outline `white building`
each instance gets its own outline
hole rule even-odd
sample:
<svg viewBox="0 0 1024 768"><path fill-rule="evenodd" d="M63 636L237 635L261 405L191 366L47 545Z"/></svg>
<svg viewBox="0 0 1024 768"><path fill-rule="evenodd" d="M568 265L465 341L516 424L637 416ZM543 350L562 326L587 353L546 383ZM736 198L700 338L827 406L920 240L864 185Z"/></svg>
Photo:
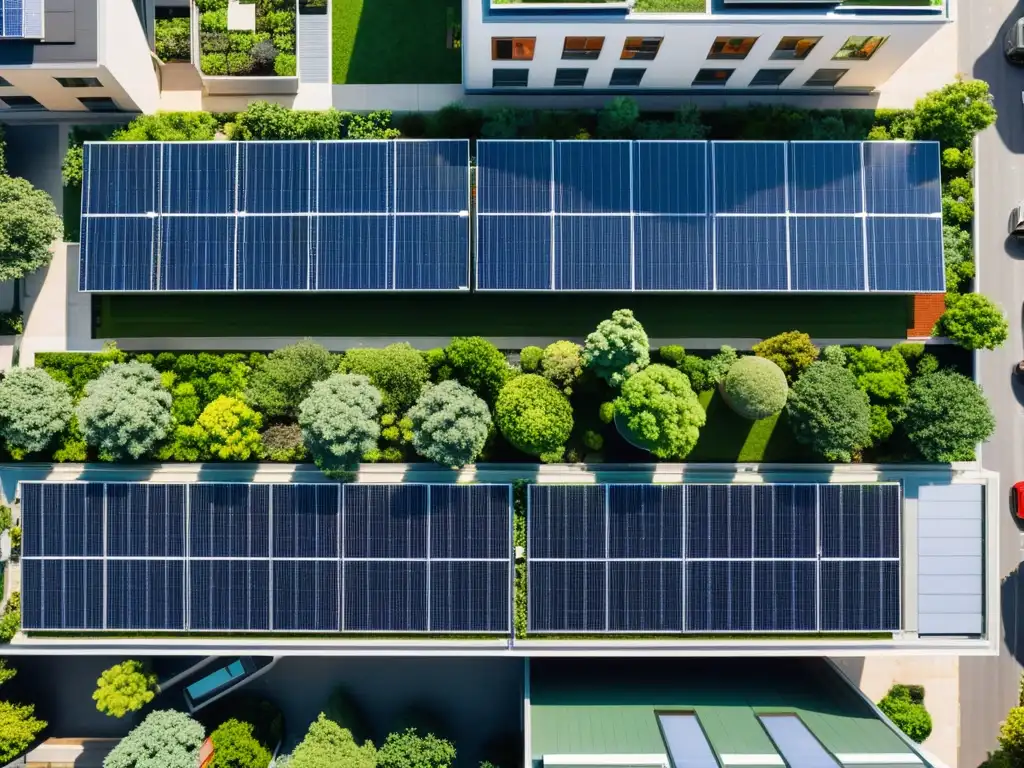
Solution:
<svg viewBox="0 0 1024 768"><path fill-rule="evenodd" d="M468 92L514 92L524 88L534 92L715 92L866 93L881 85L952 18L948 0L906 0L898 7L890 0L713 0L687 0L630 0L623 2L584 0L558 4L523 0L463 0L464 86ZM691 9L666 13L665 8Z"/></svg>

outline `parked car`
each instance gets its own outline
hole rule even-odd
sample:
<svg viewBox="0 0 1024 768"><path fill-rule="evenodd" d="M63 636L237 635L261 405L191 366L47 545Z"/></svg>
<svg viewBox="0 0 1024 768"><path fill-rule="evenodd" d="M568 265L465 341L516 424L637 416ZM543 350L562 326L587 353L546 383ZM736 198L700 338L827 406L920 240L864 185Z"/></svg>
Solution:
<svg viewBox="0 0 1024 768"><path fill-rule="evenodd" d="M1020 202L1012 209L1009 220L1009 234L1019 240L1024 240L1024 202ZM1024 99L1024 93L1021 98Z"/></svg>
<svg viewBox="0 0 1024 768"><path fill-rule="evenodd" d="M1014 370L1014 374L1020 379L1024 380L1024 360L1020 360L1015 366Z"/></svg>
<svg viewBox="0 0 1024 768"><path fill-rule="evenodd" d="M1024 481L1019 481L1013 485L1014 496L1013 496L1015 507L1015 513L1018 518L1024 519Z"/></svg>
<svg viewBox="0 0 1024 768"><path fill-rule="evenodd" d="M1016 65L1024 65L1024 18L1020 18L1012 23L1007 33L1004 43L1004 54L1009 62Z"/></svg>

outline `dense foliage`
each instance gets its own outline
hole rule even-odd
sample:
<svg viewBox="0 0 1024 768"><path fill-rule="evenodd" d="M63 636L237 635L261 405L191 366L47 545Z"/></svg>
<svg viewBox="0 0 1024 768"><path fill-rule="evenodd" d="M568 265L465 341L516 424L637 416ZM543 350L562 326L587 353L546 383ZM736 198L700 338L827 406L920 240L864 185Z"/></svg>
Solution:
<svg viewBox="0 0 1024 768"><path fill-rule="evenodd" d="M324 380L338 368L335 358L326 348L308 339L270 353L263 362L252 374L247 392L247 398L256 407L268 416L295 416L301 404L310 393L315 383Z"/></svg>
<svg viewBox="0 0 1024 768"><path fill-rule="evenodd" d="M305 442L317 465L323 469L344 468L357 462L362 456L375 448L381 429L376 417L382 401L381 395L365 376L353 374L335 374L325 380L314 384L308 397L301 403L298 422L302 429Z"/></svg>
<svg viewBox="0 0 1024 768"><path fill-rule="evenodd" d="M883 699L878 702L879 709L904 733L915 742L921 743L929 736L932 730L932 722L931 717L923 703L923 694L920 700L916 700L908 686L896 684L892 686Z"/></svg>
<svg viewBox="0 0 1024 768"><path fill-rule="evenodd" d="M409 728L401 732L389 734L377 753L377 768L450 768L456 759L456 749L448 740L437 737L431 733L421 737L414 728Z"/></svg>
<svg viewBox="0 0 1024 768"><path fill-rule="evenodd" d="M254 737L252 724L233 719L228 719L217 727L210 735L214 750L213 759L206 768L265 768L270 764L271 755L267 748Z"/></svg>
<svg viewBox="0 0 1024 768"><path fill-rule="evenodd" d="M261 445L259 431L262 425L262 417L240 399L221 395L208 405L199 416L195 428L184 427L192 430L194 439L200 450L202 458L211 458L246 461L259 453Z"/></svg>
<svg viewBox="0 0 1024 768"><path fill-rule="evenodd" d="M51 245L63 235L63 224L50 195L33 187L31 183L22 178L0 175L0 281L8 281L20 278L48 264L52 258Z"/></svg>
<svg viewBox="0 0 1024 768"><path fill-rule="evenodd" d="M583 373L583 360L581 347L573 341L556 341L545 348L540 359L540 369L542 374L560 388L569 396L572 392L572 386Z"/></svg>
<svg viewBox="0 0 1024 768"><path fill-rule="evenodd" d="M157 19L154 26L155 44L155 51L160 61L168 62L189 61L191 56L191 39L190 20L187 16L170 19Z"/></svg>
<svg viewBox="0 0 1024 768"><path fill-rule="evenodd" d="M491 427L491 417L487 404L471 390L455 381L444 381L427 389L409 412L408 416L412 422L413 444L421 455L441 465L456 468L475 461L482 451Z"/></svg>
<svg viewBox="0 0 1024 768"><path fill-rule="evenodd" d="M266 0L256 3L256 31L229 30L227 22L228 0L201 0L195 4L200 11L199 22L200 66L204 74L213 76L228 75L275 76L277 59L281 56L294 57L296 50L296 5L285 0Z"/></svg>
<svg viewBox="0 0 1024 768"><path fill-rule="evenodd" d="M583 358L586 366L614 387L620 387L628 378L647 366L650 361L650 350L648 337L641 324L634 316L632 310L615 310L611 318L600 323L595 331L587 336L583 352Z"/></svg>
<svg viewBox="0 0 1024 768"><path fill-rule="evenodd" d="M29 453L40 452L48 446L56 435L66 428L71 419L73 403L67 385L54 379L42 368L16 368L9 371L0 382L0 433L13 457L20 458Z"/></svg>
<svg viewBox="0 0 1024 768"><path fill-rule="evenodd" d="M141 723L124 737L104 759L104 768L180 768L196 768L199 750L206 733L202 726L186 714L171 710L151 712Z"/></svg>
<svg viewBox="0 0 1024 768"><path fill-rule="evenodd" d="M1024 701L1022 705L1010 709L1006 718L1000 727L999 740L1000 748L1007 759L1007 768L1016 768L1024 763Z"/></svg>
<svg viewBox="0 0 1024 768"><path fill-rule="evenodd" d="M983 80L958 80L938 90L929 93L917 101L906 126L904 138L939 141L945 147L965 150L970 147L973 137L995 121L996 115L988 85Z"/></svg>
<svg viewBox="0 0 1024 768"><path fill-rule="evenodd" d="M542 462L557 462L563 457L565 446L573 427L573 414L569 401L561 391L545 378L535 374L524 374L509 381L502 389L496 403L497 426L510 444L527 454L539 457Z"/></svg>
<svg viewBox="0 0 1024 768"><path fill-rule="evenodd" d="M966 294L954 298L938 322L935 332L948 338L969 350L982 349L992 350L1001 346L1008 338L1008 323L1001 309L989 298L980 294Z"/></svg>
<svg viewBox="0 0 1024 768"><path fill-rule="evenodd" d="M870 444L870 414L868 397L857 385L853 372L832 364L817 362L810 365L797 380L790 392L786 408L794 435L798 441L806 445L829 462L849 462L865 447Z"/></svg>
<svg viewBox="0 0 1024 768"><path fill-rule="evenodd" d="M138 459L147 453L166 435L171 422L171 394L162 386L160 374L150 365L135 361L115 364L105 369L99 377L85 386L85 396L77 407L78 422L87 443L98 448L101 458L112 460Z"/></svg>
<svg viewBox="0 0 1024 768"><path fill-rule="evenodd" d="M357 348L349 350L344 357L342 368L345 372L365 375L381 393L385 410L395 412L404 411L412 405L419 396L424 384L429 381L429 369L423 355L406 343L394 343L382 349L371 349Z"/></svg>
<svg viewBox="0 0 1024 768"><path fill-rule="evenodd" d="M97 682L97 687L92 696L98 711L114 717L120 718L131 712L137 711L154 699L157 683L156 675L148 671L142 662L135 660L127 660L103 671Z"/></svg>
<svg viewBox="0 0 1024 768"><path fill-rule="evenodd" d="M995 419L982 391L974 381L960 374L941 371L917 378L910 386L908 407L904 427L910 440L925 459L937 462L970 461L975 458L974 446L990 437L995 428Z"/></svg>
<svg viewBox="0 0 1024 768"><path fill-rule="evenodd" d="M6 701L0 701L0 763L6 764L22 754L35 740L38 734L46 727L47 723L35 717L34 705L22 705ZM8 666L0 660L0 685L9 681L16 675L18 669Z"/></svg>
<svg viewBox="0 0 1024 768"><path fill-rule="evenodd" d="M729 406L738 414L744 418L752 420L763 419L778 413L785 407L788 394L788 387L785 374L779 366L769 357L746 356L741 358L729 368L722 384L722 392Z"/></svg>
<svg viewBox="0 0 1024 768"><path fill-rule="evenodd" d="M311 724L305 737L297 746L285 764L289 768L376 768L377 754L373 744L367 741L361 746L356 743L351 733L340 725L328 719L321 713L316 721Z"/></svg>
<svg viewBox="0 0 1024 768"><path fill-rule="evenodd" d="M481 337L455 337L445 349L446 360L454 378L466 385L487 402L493 403L504 385L514 374L504 355L494 344Z"/></svg>
<svg viewBox="0 0 1024 768"><path fill-rule="evenodd" d="M620 396L615 400L616 424L625 429L627 438L662 459L680 460L686 457L696 444L700 427L705 425L706 415L686 377L678 371L663 365L655 364L632 376L623 383Z"/></svg>
<svg viewBox="0 0 1024 768"><path fill-rule="evenodd" d="M808 334L796 331L790 331L771 337L760 342L752 347L755 355L772 361L781 369L790 383L794 382L799 375L818 358L819 350L812 342Z"/></svg>

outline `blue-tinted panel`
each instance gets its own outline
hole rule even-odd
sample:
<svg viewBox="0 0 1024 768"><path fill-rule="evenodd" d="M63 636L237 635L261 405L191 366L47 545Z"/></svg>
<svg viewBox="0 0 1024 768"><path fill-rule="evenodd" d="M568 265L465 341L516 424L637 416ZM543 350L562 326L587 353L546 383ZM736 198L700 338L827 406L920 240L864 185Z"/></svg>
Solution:
<svg viewBox="0 0 1024 768"><path fill-rule="evenodd" d="M690 558L722 558L730 556L729 487L724 485L687 485L686 490L686 556Z"/></svg>
<svg viewBox="0 0 1024 768"><path fill-rule="evenodd" d="M476 219L478 245L476 259L477 280L476 287L480 290L546 290L552 288L552 218L548 216L481 216Z"/></svg>
<svg viewBox="0 0 1024 768"><path fill-rule="evenodd" d="M82 219L79 288L83 291L146 291L154 288L154 246L156 227L156 218L143 216L118 218L108 217L86 217Z"/></svg>
<svg viewBox="0 0 1024 768"><path fill-rule="evenodd" d="M184 556L184 536L185 522L184 487L172 485L149 485L141 484L108 484L107 489L107 554L111 557L169 557Z"/></svg>
<svg viewBox="0 0 1024 768"><path fill-rule="evenodd" d="M821 551L822 557L862 558L899 557L900 500L898 486L843 485L820 488Z"/></svg>
<svg viewBox="0 0 1024 768"><path fill-rule="evenodd" d="M344 613L343 630L350 632L414 632L427 630L427 562L345 561L343 565L343 597Z"/></svg>
<svg viewBox="0 0 1024 768"><path fill-rule="evenodd" d="M430 558L503 558L507 561L510 554L510 485L433 485L430 489Z"/></svg>
<svg viewBox="0 0 1024 768"><path fill-rule="evenodd" d="M899 608L901 590L900 583L900 563L896 561L821 561L821 631L895 631L901 628Z"/></svg>
<svg viewBox="0 0 1024 768"><path fill-rule="evenodd" d="M274 561L273 566L273 630L317 631L330 632L339 631L339 563L335 561Z"/></svg>
<svg viewBox="0 0 1024 768"><path fill-rule="evenodd" d="M686 563L686 630L696 632L747 631L751 629L752 595L752 562L699 561Z"/></svg>
<svg viewBox="0 0 1024 768"><path fill-rule="evenodd" d="M82 212L86 214L145 214L157 211L157 196L160 158L158 144L111 142L87 143L84 148L83 167Z"/></svg>
<svg viewBox="0 0 1024 768"><path fill-rule="evenodd" d="M184 560L122 560L112 559L107 562L107 628L127 630L181 630L185 628L184 617Z"/></svg>
<svg viewBox="0 0 1024 768"><path fill-rule="evenodd" d="M312 190L315 183L312 167L312 145L308 142L247 142L241 145L243 149L241 184L239 195L239 209L251 213L301 213L312 211Z"/></svg>
<svg viewBox="0 0 1024 768"><path fill-rule="evenodd" d="M238 290L306 290L309 286L310 238L310 218L305 216L270 217L266 216L248 216L240 218L238 254Z"/></svg>
<svg viewBox="0 0 1024 768"><path fill-rule="evenodd" d="M230 213L235 211L237 164L237 142L172 143L163 144L163 168L161 180L163 199L162 213L184 213L203 214Z"/></svg>
<svg viewBox="0 0 1024 768"><path fill-rule="evenodd" d="M103 628L103 562L99 560L36 560L26 559L21 562L22 574L22 625L24 629L91 630Z"/></svg>
<svg viewBox="0 0 1024 768"><path fill-rule="evenodd" d="M668 747L674 768L717 768L719 764L695 714L671 714L665 713L658 716L663 736Z"/></svg>
<svg viewBox="0 0 1024 768"><path fill-rule="evenodd" d="M235 286L235 255L236 221L234 217L166 217L161 220L160 288L169 291L211 290L216 291L232 290Z"/></svg>
<svg viewBox="0 0 1024 768"><path fill-rule="evenodd" d="M269 485L222 484L198 484L189 486L189 520L190 554L194 557L269 557Z"/></svg>
<svg viewBox="0 0 1024 768"><path fill-rule="evenodd" d="M25 32L24 23L24 4L23 0L4 0L0 10L2 14L2 36L7 37L16 38L23 37Z"/></svg>
<svg viewBox="0 0 1024 768"><path fill-rule="evenodd" d="M715 219L716 235L715 249L716 257L716 285L719 290L772 291L787 290L786 221L784 217L722 217Z"/></svg>
<svg viewBox="0 0 1024 768"><path fill-rule="evenodd" d="M867 222L868 242L869 288L876 291L915 292L943 292L945 288L945 276L943 259L942 218L876 218L869 216Z"/></svg>
<svg viewBox="0 0 1024 768"><path fill-rule="evenodd" d="M634 208L637 212L661 214L703 214L708 212L707 194L709 186L707 156L707 144L703 142L667 141L637 141L634 146L635 159L633 179L634 197Z"/></svg>
<svg viewBox="0 0 1024 768"><path fill-rule="evenodd" d="M800 291L851 291L864 289L865 257L862 219L850 217L792 217L790 221L792 289Z"/></svg>
<svg viewBox="0 0 1024 768"><path fill-rule="evenodd" d="M766 632L781 631L812 631L816 629L817 589L816 584L817 563L813 561L788 561L770 562L760 561L754 563L753 630Z"/></svg>
<svg viewBox="0 0 1024 768"><path fill-rule="evenodd" d="M44 507L43 492L44 486L38 483L22 482L19 491L21 502L22 558L36 557L45 554L43 542L43 511Z"/></svg>
<svg viewBox="0 0 1024 768"><path fill-rule="evenodd" d="M102 486L97 484L70 483L63 486L64 501L63 524L63 555L75 557L79 556L92 557L103 556L104 507Z"/></svg>
<svg viewBox="0 0 1024 768"><path fill-rule="evenodd" d="M817 529L816 520L817 488L811 485L761 485L755 486L753 491L754 505L754 557L791 558L812 558L817 556Z"/></svg>
<svg viewBox="0 0 1024 768"><path fill-rule="evenodd" d="M786 211L786 144L782 142L712 142L715 200L715 211L719 213L734 213L763 214L782 213Z"/></svg>
<svg viewBox="0 0 1024 768"><path fill-rule="evenodd" d="M790 211L794 213L858 213L863 211L863 201L861 143L793 142L789 146L790 160L789 175Z"/></svg>
<svg viewBox="0 0 1024 768"><path fill-rule="evenodd" d="M651 562L638 561L634 562L609 562L609 585L608 589L609 619L609 631L626 632L680 632L683 627L683 606L682 561L666 562Z"/></svg>
<svg viewBox="0 0 1024 768"><path fill-rule="evenodd" d="M553 168L554 144L550 141L478 141L477 146L477 210L481 213L537 213L553 211Z"/></svg>
<svg viewBox="0 0 1024 768"><path fill-rule="evenodd" d="M340 486L330 485L275 484L271 486L273 518L272 556L276 558L305 557L338 557L340 509Z"/></svg>
<svg viewBox="0 0 1024 768"><path fill-rule="evenodd" d="M191 560L189 564L189 599L190 603L189 628L193 630L256 631L269 630L270 580L268 560Z"/></svg>
<svg viewBox="0 0 1024 768"><path fill-rule="evenodd" d="M24 536L22 553L24 557L42 556L61 557L101 556L103 552L103 511L102 488L79 484L47 483L24 483L22 487L22 521Z"/></svg>
<svg viewBox="0 0 1024 768"><path fill-rule="evenodd" d="M629 213L631 209L630 189L631 185L631 143L626 141L558 141L556 145L556 210L561 213Z"/></svg>
<svg viewBox="0 0 1024 768"><path fill-rule="evenodd" d="M430 566L430 632L509 632L510 562L432 562Z"/></svg>
<svg viewBox="0 0 1024 768"><path fill-rule="evenodd" d="M604 632L606 628L607 597L606 592L606 563L600 562L530 562L528 586L529 594L529 631L538 633L583 632Z"/></svg>
<svg viewBox="0 0 1024 768"><path fill-rule="evenodd" d="M62 587L63 613L62 629L99 629L103 627L103 562L99 560L69 560L63 562L63 583Z"/></svg>
<svg viewBox="0 0 1024 768"><path fill-rule="evenodd" d="M395 224L395 261L394 288L401 290L456 290L468 287L469 259L468 247L469 229L469 217L449 215L435 216L397 216Z"/></svg>
<svg viewBox="0 0 1024 768"><path fill-rule="evenodd" d="M430 140L426 141L399 141L394 144L396 155L395 210L400 213L439 213L469 211L469 140Z"/></svg>
<svg viewBox="0 0 1024 768"><path fill-rule="evenodd" d="M343 506L344 558L425 558L427 554L427 528L428 524L427 487L419 485L352 485L345 486L343 493Z"/></svg>
<svg viewBox="0 0 1024 768"><path fill-rule="evenodd" d="M527 550L532 558L602 558L606 556L606 522L605 487L597 485L529 485L528 541Z"/></svg>
<svg viewBox="0 0 1024 768"><path fill-rule="evenodd" d="M791 768L838 768L839 764L806 727L796 715L759 715L759 719L783 757L787 766Z"/></svg>
<svg viewBox="0 0 1024 768"><path fill-rule="evenodd" d="M636 289L641 290L659 291L682 290L704 291L711 289L712 273L708 217L643 216L634 218L635 241Z"/></svg>
<svg viewBox="0 0 1024 768"><path fill-rule="evenodd" d="M391 243L393 220L387 216L325 216L314 219L317 230L315 290L385 290L391 287L389 277L391 271L393 254Z"/></svg>
<svg viewBox="0 0 1024 768"><path fill-rule="evenodd" d="M679 486L653 485L608 485L607 490L608 499L609 549L609 558L665 558L682 557L683 541L683 488Z"/></svg>
<svg viewBox="0 0 1024 768"><path fill-rule="evenodd" d="M744 558L753 556L753 504L752 499L753 493L751 485L734 485L729 487L729 517L728 540L728 556L734 558Z"/></svg>
<svg viewBox="0 0 1024 768"><path fill-rule="evenodd" d="M897 214L924 214L941 212L941 193L939 144L931 142L866 142L864 146L867 200L867 212L872 213Z"/></svg>
<svg viewBox="0 0 1024 768"><path fill-rule="evenodd" d="M627 291L631 289L630 234L630 217L558 216L556 220L556 290L609 291Z"/></svg>
<svg viewBox="0 0 1024 768"><path fill-rule="evenodd" d="M318 142L318 211L333 213L386 213L393 207L394 158L392 144L381 141Z"/></svg>
<svg viewBox="0 0 1024 768"><path fill-rule="evenodd" d="M47 564L56 562L23 557L20 564L21 574L21 626L25 630L41 629L45 628L43 623L44 601L43 580L44 570Z"/></svg>
<svg viewBox="0 0 1024 768"><path fill-rule="evenodd" d="M63 487L59 484L48 484L43 487L42 520L42 556L64 556L63 505Z"/></svg>

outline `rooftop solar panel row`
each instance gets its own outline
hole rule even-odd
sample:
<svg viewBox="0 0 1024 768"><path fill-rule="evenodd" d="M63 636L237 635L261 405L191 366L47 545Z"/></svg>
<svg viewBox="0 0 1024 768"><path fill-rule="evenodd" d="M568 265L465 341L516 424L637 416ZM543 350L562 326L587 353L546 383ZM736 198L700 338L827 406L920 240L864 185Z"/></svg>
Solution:
<svg viewBox="0 0 1024 768"><path fill-rule="evenodd" d="M44 25L43 0L1 0L0 5L0 38L42 38Z"/></svg>

